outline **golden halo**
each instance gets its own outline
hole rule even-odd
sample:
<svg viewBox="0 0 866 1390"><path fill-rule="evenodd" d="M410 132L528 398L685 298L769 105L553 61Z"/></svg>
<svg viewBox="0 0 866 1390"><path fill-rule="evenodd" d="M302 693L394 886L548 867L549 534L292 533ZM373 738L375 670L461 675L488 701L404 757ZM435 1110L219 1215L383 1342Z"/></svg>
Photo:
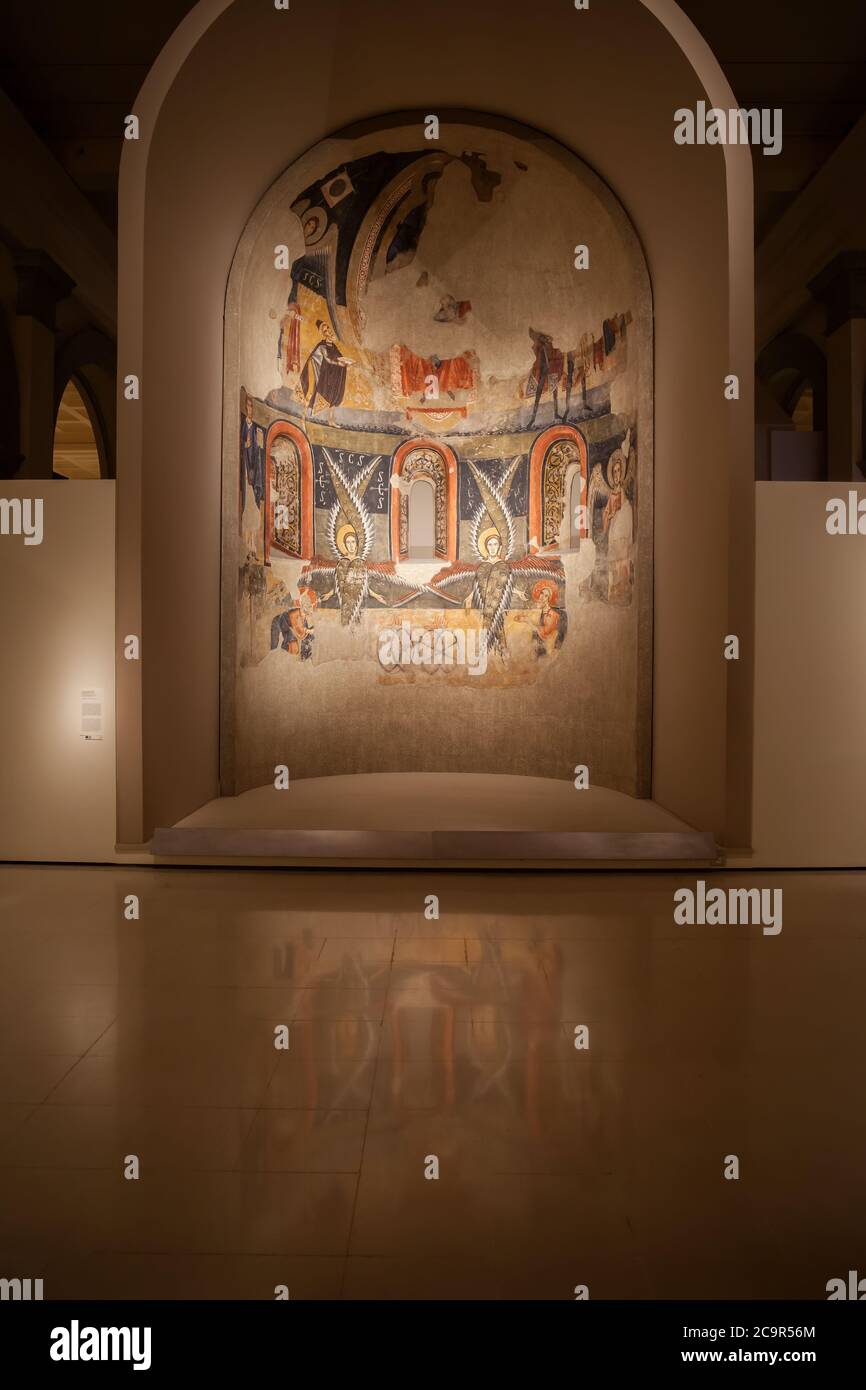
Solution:
<svg viewBox="0 0 866 1390"><path fill-rule="evenodd" d="M338 550L343 556L347 556L346 539L350 532L358 540L357 532L355 527L347 523L337 529L336 534L336 542ZM360 543L357 548L360 552Z"/></svg>
<svg viewBox="0 0 866 1390"><path fill-rule="evenodd" d="M542 578L534 585L532 592L533 600L536 602L540 601L542 590L547 587L551 592L551 604L555 606L558 602L558 586L552 579Z"/></svg>
<svg viewBox="0 0 866 1390"><path fill-rule="evenodd" d="M503 548L501 535L496 527L489 527L480 533L478 539L478 548L480 553L484 559L488 559L488 548L490 540L496 537L500 542L500 556Z"/></svg>
<svg viewBox="0 0 866 1390"><path fill-rule="evenodd" d="M328 221L328 215L323 207L313 207L301 214L300 219L304 234L306 245L310 246L315 244L322 239L327 229Z"/></svg>

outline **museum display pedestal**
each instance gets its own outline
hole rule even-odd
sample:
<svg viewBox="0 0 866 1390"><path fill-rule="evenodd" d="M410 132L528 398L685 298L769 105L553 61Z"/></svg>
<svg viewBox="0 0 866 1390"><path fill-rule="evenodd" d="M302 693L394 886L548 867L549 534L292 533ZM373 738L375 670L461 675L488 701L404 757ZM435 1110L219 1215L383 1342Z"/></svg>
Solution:
<svg viewBox="0 0 866 1390"><path fill-rule="evenodd" d="M570 781L505 775L441 773L378 773L299 780L283 791L265 787L211 801L170 828L157 829L150 848L157 859L182 859L187 862L220 860L289 863L440 865L533 867L554 864L718 864L721 855L712 833L697 831L651 800L641 800L601 787L577 791Z"/></svg>

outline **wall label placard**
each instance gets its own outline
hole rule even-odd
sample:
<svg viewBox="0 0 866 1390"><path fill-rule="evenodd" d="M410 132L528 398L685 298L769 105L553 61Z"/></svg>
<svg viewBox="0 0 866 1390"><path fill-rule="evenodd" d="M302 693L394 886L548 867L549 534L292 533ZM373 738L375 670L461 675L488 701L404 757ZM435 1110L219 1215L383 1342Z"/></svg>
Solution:
<svg viewBox="0 0 866 1390"><path fill-rule="evenodd" d="M81 690L80 711L80 737L86 741L102 741L104 737L104 689L92 687Z"/></svg>

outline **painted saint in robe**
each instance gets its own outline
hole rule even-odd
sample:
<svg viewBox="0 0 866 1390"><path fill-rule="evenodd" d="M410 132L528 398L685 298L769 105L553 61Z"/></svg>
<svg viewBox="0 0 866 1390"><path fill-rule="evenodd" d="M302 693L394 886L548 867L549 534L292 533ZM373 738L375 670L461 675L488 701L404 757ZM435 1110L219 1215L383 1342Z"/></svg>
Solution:
<svg viewBox="0 0 866 1390"><path fill-rule="evenodd" d="M323 320L319 320L316 325L322 336L309 356L301 374L301 389L307 402L307 413L312 417L319 399L326 405L329 425L333 423L333 412L342 402L345 394L348 366L352 364L352 360L343 356L337 344L331 326Z"/></svg>
<svg viewBox="0 0 866 1390"><path fill-rule="evenodd" d="M280 372L284 380L296 382L300 368L300 338L302 315L299 305L290 298L287 303L287 311L281 321L277 349L277 360Z"/></svg>
<svg viewBox="0 0 866 1390"><path fill-rule="evenodd" d="M312 659L315 629L314 616L318 597L314 590L300 587L297 604L280 613L273 619L271 627L271 649L281 648L292 655L298 655L303 662Z"/></svg>
<svg viewBox="0 0 866 1390"><path fill-rule="evenodd" d="M532 633L532 647L534 658L539 659L550 655L562 646L567 633L567 615L565 609L559 606L557 585L548 580L540 580L533 588L533 599L540 604L538 618Z"/></svg>
<svg viewBox="0 0 866 1390"><path fill-rule="evenodd" d="M263 430L255 424L253 414L254 404L251 394L245 393L245 414L242 418L241 427L241 513L245 502L247 485L251 488L257 509L261 507L264 496Z"/></svg>

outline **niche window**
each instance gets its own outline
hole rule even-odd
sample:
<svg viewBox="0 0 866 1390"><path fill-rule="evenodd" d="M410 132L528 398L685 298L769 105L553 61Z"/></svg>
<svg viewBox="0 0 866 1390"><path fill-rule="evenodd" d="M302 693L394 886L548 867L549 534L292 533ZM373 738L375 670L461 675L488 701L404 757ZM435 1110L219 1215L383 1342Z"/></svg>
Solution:
<svg viewBox="0 0 866 1390"><path fill-rule="evenodd" d="M65 389L59 405L55 426L53 449L53 477L71 480L99 480L101 476L100 452L90 413L84 398L74 380L70 380Z"/></svg>

